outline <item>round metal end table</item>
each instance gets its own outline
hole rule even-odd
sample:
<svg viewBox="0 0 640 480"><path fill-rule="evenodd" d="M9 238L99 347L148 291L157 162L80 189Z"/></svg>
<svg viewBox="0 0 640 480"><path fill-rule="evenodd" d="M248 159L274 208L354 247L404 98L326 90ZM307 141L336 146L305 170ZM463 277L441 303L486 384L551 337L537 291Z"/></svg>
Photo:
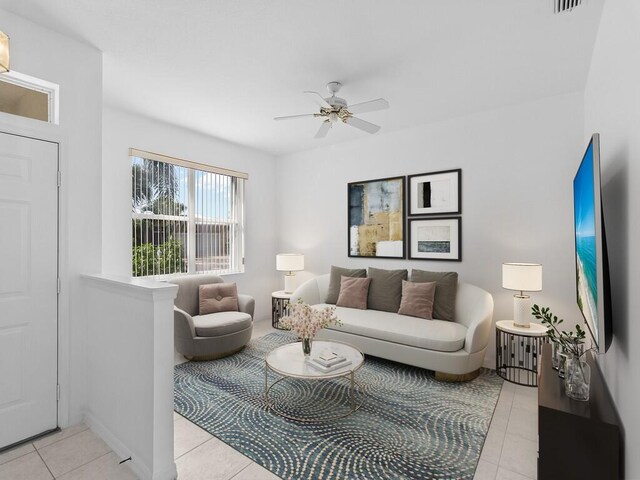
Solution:
<svg viewBox="0 0 640 480"><path fill-rule="evenodd" d="M519 385L537 387L539 362L542 352L542 345L548 343L547 330L543 325L531 322L529 328L515 326L513 320L502 320L496 322L496 371L499 376L508 381Z"/></svg>

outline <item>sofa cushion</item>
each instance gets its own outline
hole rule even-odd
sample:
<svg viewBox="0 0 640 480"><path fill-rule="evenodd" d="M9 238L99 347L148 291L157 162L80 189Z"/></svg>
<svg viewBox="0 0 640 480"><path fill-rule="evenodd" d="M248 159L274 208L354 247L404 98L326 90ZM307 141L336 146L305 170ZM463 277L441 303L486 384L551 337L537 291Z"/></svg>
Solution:
<svg viewBox="0 0 640 480"><path fill-rule="evenodd" d="M357 278L342 276L341 281L340 293L336 305L343 307L348 307L356 309L367 309L367 298L371 280L370 278Z"/></svg>
<svg viewBox="0 0 640 480"><path fill-rule="evenodd" d="M415 347L444 352L454 352L463 349L467 330L464 325L453 322L438 320L427 321L414 317L373 310L359 310L350 308L336 307L335 313L342 323L342 326L331 326L330 329ZM313 308L322 308L328 306L325 304L317 304Z"/></svg>
<svg viewBox="0 0 640 480"><path fill-rule="evenodd" d="M402 282L407 280L408 274L407 269L393 270L388 270L369 267L367 277L371 279L368 296L367 307L370 309L397 313L400 306L402 294Z"/></svg>
<svg viewBox="0 0 640 480"><path fill-rule="evenodd" d="M458 279L458 272L434 272L412 269L410 281L418 283L431 282L436 282L436 289L434 301L433 318L455 322L455 309Z"/></svg>
<svg viewBox="0 0 640 480"><path fill-rule="evenodd" d="M244 312L232 311L221 312L203 315L192 316L195 329L196 335L200 337L215 337L235 333L250 327L252 323L250 315Z"/></svg>
<svg viewBox="0 0 640 480"><path fill-rule="evenodd" d="M436 286L436 282L415 283L402 280L402 298L398 313L403 315L407 315L430 320L433 319L433 309Z"/></svg>
<svg viewBox="0 0 640 480"><path fill-rule="evenodd" d="M340 292L341 280L342 276L363 278L366 277L366 269L349 269L335 266L331 266L331 269L329 285L325 302L329 304L336 304Z"/></svg>
<svg viewBox="0 0 640 480"><path fill-rule="evenodd" d="M203 315L220 312L229 311L238 311L238 301L237 288L235 283L214 283L216 284L199 285L199 315Z"/></svg>

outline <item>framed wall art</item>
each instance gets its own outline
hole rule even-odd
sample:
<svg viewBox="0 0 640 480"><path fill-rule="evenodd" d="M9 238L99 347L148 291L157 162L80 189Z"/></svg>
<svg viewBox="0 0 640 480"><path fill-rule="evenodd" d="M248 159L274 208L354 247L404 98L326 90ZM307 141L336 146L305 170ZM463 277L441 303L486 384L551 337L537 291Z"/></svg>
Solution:
<svg viewBox="0 0 640 480"><path fill-rule="evenodd" d="M461 252L461 217L444 217L442 218L414 219L409 219L408 224L409 238L408 259L439 260L461 261L462 257Z"/></svg>
<svg viewBox="0 0 640 480"><path fill-rule="evenodd" d="M409 215L412 216L420 215L461 214L461 169L457 169L412 175L408 176L409 208Z"/></svg>
<svg viewBox="0 0 640 480"><path fill-rule="evenodd" d="M404 232L405 216L405 177L394 177L388 178L348 183L348 257L405 258L405 236Z"/></svg>

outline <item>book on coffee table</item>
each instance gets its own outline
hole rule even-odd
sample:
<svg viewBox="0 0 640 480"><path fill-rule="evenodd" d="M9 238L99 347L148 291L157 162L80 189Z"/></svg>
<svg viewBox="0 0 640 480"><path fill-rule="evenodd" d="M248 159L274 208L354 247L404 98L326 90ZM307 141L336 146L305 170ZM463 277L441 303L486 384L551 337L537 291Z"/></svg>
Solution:
<svg viewBox="0 0 640 480"><path fill-rule="evenodd" d="M334 352L326 351L322 351L317 357L313 357L313 360L319 364L325 367L329 367L335 365L344 361L345 357Z"/></svg>
<svg viewBox="0 0 640 480"><path fill-rule="evenodd" d="M325 366L319 363L317 358L310 359L308 363L314 368L324 373L328 373L342 368L351 364L353 362L343 357L341 362L334 364L330 366Z"/></svg>

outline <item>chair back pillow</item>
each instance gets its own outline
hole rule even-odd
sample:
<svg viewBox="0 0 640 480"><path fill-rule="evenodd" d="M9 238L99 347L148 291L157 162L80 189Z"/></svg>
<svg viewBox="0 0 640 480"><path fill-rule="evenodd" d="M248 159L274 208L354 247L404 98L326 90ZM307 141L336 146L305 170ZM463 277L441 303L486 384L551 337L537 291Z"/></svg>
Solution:
<svg viewBox="0 0 640 480"><path fill-rule="evenodd" d="M342 307L361 309L367 309L367 297L371 279L367 278L359 278L343 276L342 275L340 291L336 305Z"/></svg>
<svg viewBox="0 0 640 480"><path fill-rule="evenodd" d="M433 272L413 269L411 273L411 281L415 283L436 282L436 287L433 312L433 318L440 320L455 321L455 307L457 291L458 277L457 272Z"/></svg>
<svg viewBox="0 0 640 480"><path fill-rule="evenodd" d="M415 283L402 280L402 296L398 314L407 315L427 319L433 319L433 312L434 300L436 289L436 282Z"/></svg>
<svg viewBox="0 0 640 480"><path fill-rule="evenodd" d="M339 296L341 285L341 280L342 276L351 277L363 278L367 276L365 269L350 269L333 266L331 266L330 280L325 303L330 304L336 304Z"/></svg>
<svg viewBox="0 0 640 480"><path fill-rule="evenodd" d="M367 308L375 310L397 313L400 307L401 299L403 293L403 282L407 280L409 272L405 269L395 270L388 270L369 267L367 278L371 279L368 296Z"/></svg>
<svg viewBox="0 0 640 480"><path fill-rule="evenodd" d="M238 311L238 296L236 283L215 283L217 284L199 285L199 315L203 315L227 311Z"/></svg>

